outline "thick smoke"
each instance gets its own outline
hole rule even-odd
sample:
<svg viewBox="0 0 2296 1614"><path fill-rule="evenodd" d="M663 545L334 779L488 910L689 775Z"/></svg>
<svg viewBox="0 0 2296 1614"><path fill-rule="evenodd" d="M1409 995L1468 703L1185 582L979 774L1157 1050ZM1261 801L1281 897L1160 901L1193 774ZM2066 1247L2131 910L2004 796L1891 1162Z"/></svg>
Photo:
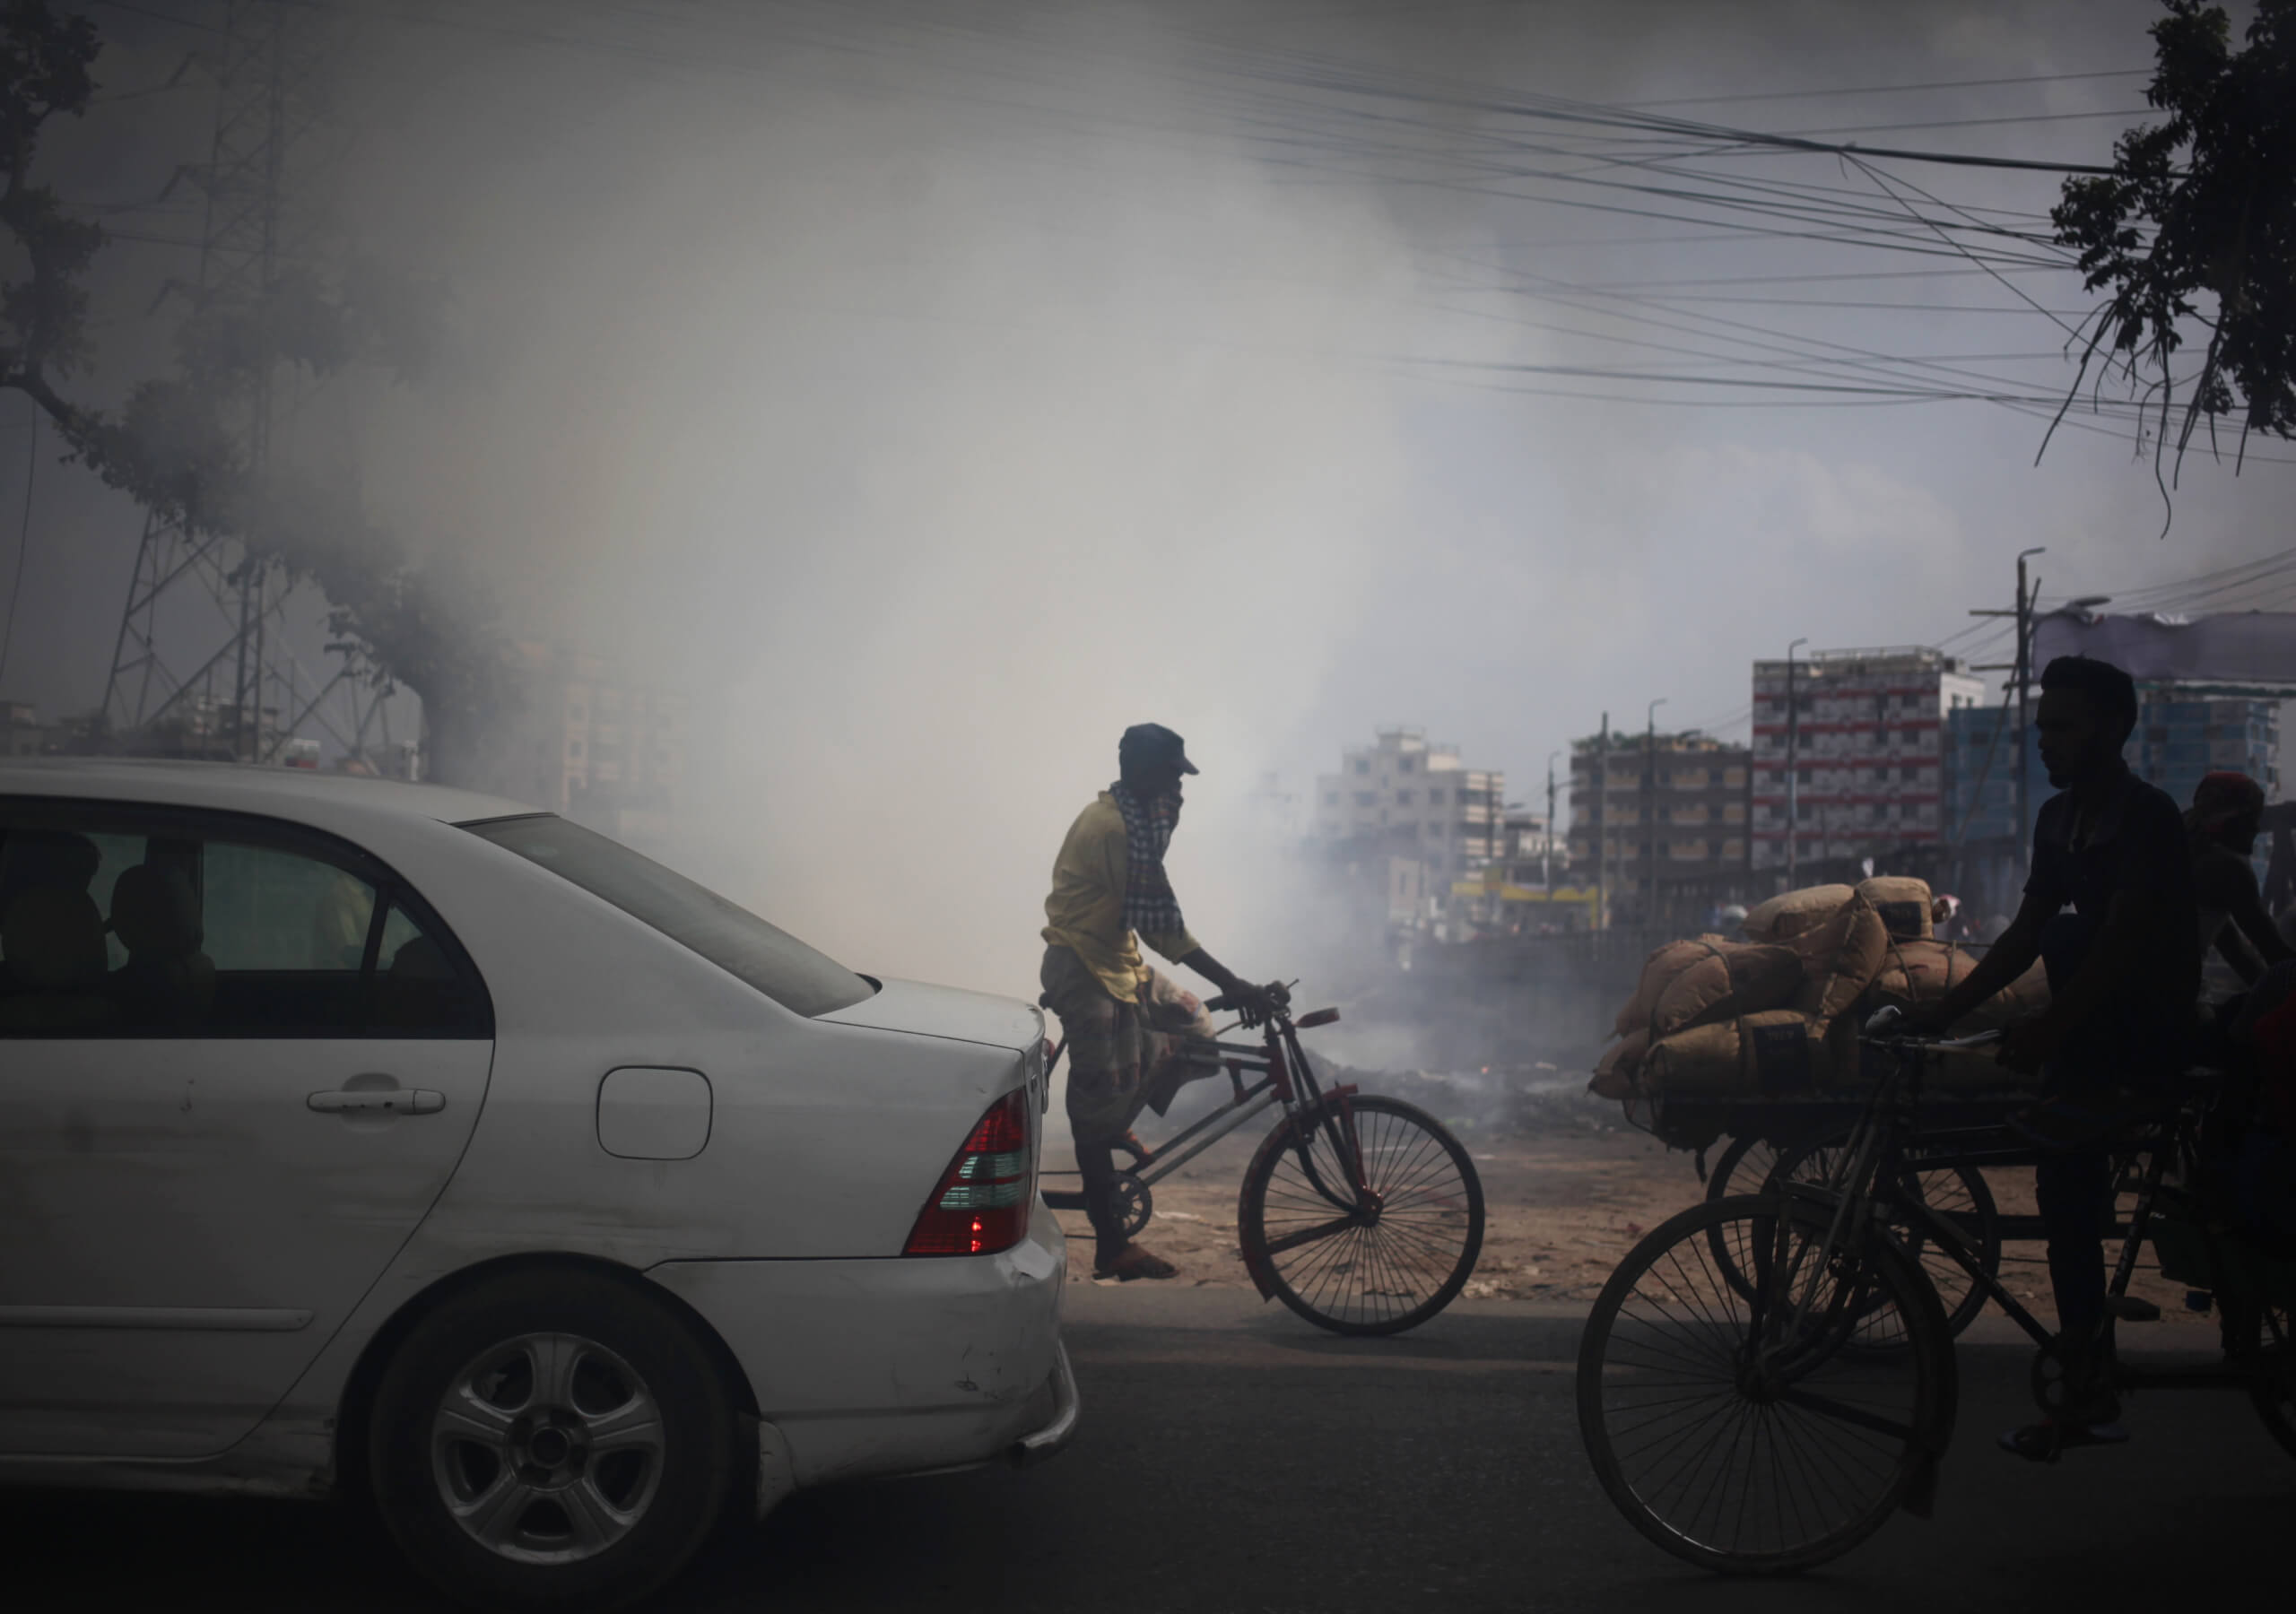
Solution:
<svg viewBox="0 0 2296 1614"><path fill-rule="evenodd" d="M1185 69L1148 38L1067 33L1054 77L1020 78L986 108L978 76L931 94L791 83L753 99L643 82L618 86L564 152L480 140L503 115L437 91L438 124L410 137L496 152L465 199L464 314L483 317L488 370L451 408L426 396L387 427L411 473L402 521L474 539L537 631L598 645L698 698L684 854L726 889L863 968L1033 995L1042 889L1068 819L1112 777L1118 733L1150 718L1181 730L1201 766L1172 863L1192 923L1214 951L1262 976L1290 970L1326 924L1284 857L1309 803L1269 799L1263 776L1283 767L1296 794L1302 720L1328 681L1343 632L1374 611L1370 557L1418 548L1402 397L1377 359L1435 340L1422 269L1371 198L1355 188L1294 184L1231 144L1186 126ZM562 112L569 69L526 94ZM593 191L586 204L544 188L572 171Z"/></svg>

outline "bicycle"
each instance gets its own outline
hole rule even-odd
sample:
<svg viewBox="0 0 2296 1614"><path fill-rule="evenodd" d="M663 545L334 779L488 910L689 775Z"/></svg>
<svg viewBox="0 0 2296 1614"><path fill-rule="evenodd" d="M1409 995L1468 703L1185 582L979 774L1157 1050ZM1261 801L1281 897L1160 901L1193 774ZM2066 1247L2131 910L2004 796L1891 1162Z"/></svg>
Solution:
<svg viewBox="0 0 2296 1614"><path fill-rule="evenodd" d="M1152 1185L1261 1113L1280 1106L1283 1113L1247 1166L1239 1189L1237 1222L1239 1252L1262 1299L1275 1298L1314 1324L1349 1336L1399 1333L1429 1320L1456 1298L1474 1267L1484 1229L1484 1201L1479 1177L1463 1144L1434 1117L1402 1100L1319 1081L1300 1043L1299 1032L1337 1022L1340 1011L1327 1007L1296 1018L1282 1011L1265 1020L1260 1044L1213 1042L1232 1089L1232 1099L1152 1149L1132 1144L1133 1168L1118 1173L1114 1190L1126 1237L1143 1229L1152 1213ZM1083 1193L1045 1191L1045 1203L1057 1209L1084 1209ZM1218 1014L1233 1005L1215 997L1205 1008Z"/></svg>
<svg viewBox="0 0 2296 1614"><path fill-rule="evenodd" d="M1665 1222L1627 1254L1598 1297L1582 1339L1576 1386L1581 1435L1604 1490L1646 1537L1683 1559L1726 1574L1787 1574L1831 1560L1873 1534L1899 1506L1926 1514L1956 1414L1956 1363L1944 1306L1907 1240L1939 1253L2037 1343L2033 1397L2045 1413L2061 1410L2066 1345L2007 1291L1959 1222L1926 1202L1908 1172L2032 1163L2040 1151L1996 1130L1918 1133L1913 1122L1924 1062L1932 1049L1974 1046L1998 1033L1952 1041L1890 1037L1886 1012L1869 1024L1867 1041L1898 1055L1830 1170L1817 1181L1775 1181L1774 1192L1701 1204ZM2285 1282L2296 1267L2255 1256L2248 1281L2221 1288L2227 1352L2222 1364L2111 1369L2114 1388L2243 1388L2275 1439L2296 1454L2296 1359ZM2200 1204L2165 1182L2171 1166L2192 1169L2200 1103L2190 1097L2129 1118L2108 1143L2138 1167L2135 1202L2108 1290L2106 1353L2114 1323L2157 1318L2158 1309L2126 1290L2162 1203L2176 1212L2161 1225L2208 1227ZM2205 1242L2223 1246L2213 1272L2233 1274L2240 1236L2205 1232Z"/></svg>

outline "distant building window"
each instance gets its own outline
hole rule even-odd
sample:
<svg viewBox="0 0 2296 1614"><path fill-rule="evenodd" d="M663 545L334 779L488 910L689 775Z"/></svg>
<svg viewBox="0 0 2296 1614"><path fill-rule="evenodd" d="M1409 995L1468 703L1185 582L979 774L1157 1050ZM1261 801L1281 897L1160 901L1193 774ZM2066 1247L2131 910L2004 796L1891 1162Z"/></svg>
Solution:
<svg viewBox="0 0 2296 1614"><path fill-rule="evenodd" d="M1413 771L1415 759L1405 758L1398 760L1398 772L1408 773Z"/></svg>
<svg viewBox="0 0 2296 1614"><path fill-rule="evenodd" d="M584 742L578 739L573 739L568 742L568 754L570 758L579 759L584 753Z"/></svg>
<svg viewBox="0 0 2296 1614"><path fill-rule="evenodd" d="M1447 794L1442 788L1430 789L1428 795L1429 803L1432 805L1445 805Z"/></svg>
<svg viewBox="0 0 2296 1614"><path fill-rule="evenodd" d="M1353 794L1356 806L1368 808L1373 805L1375 801L1374 792L1360 791Z"/></svg>
<svg viewBox="0 0 2296 1614"><path fill-rule="evenodd" d="M1412 805L1413 793L1408 789L1396 791L1396 799L1397 805Z"/></svg>
<svg viewBox="0 0 2296 1614"><path fill-rule="evenodd" d="M1368 775L1370 771L1370 763L1368 759L1359 759L1354 762L1354 772L1359 775Z"/></svg>
<svg viewBox="0 0 2296 1614"><path fill-rule="evenodd" d="M1330 806L1335 806L1339 805L1341 798L1338 792L1328 792L1326 796L1326 805Z"/></svg>

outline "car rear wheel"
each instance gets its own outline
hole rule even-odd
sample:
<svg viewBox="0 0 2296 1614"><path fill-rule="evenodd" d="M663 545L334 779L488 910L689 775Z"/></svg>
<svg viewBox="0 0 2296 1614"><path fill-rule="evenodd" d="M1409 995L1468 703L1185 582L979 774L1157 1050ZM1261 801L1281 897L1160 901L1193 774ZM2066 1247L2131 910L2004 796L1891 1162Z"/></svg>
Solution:
<svg viewBox="0 0 2296 1614"><path fill-rule="evenodd" d="M737 1471L735 1414L715 1362L689 1326L636 1284L571 1270L517 1273L453 1298L416 1325L392 1358L378 1387L370 1434L370 1485L382 1523L414 1567L445 1592L478 1606L574 1611L614 1609L653 1592L685 1566L722 1516Z"/></svg>

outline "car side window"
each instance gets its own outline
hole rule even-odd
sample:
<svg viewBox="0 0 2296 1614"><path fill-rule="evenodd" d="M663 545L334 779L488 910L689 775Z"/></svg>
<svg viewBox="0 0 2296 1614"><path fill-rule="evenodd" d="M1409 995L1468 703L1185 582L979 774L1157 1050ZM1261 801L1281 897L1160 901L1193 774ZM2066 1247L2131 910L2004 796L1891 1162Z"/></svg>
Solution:
<svg viewBox="0 0 2296 1614"><path fill-rule="evenodd" d="M0 804L0 1037L164 1036L217 1037L491 1037L491 1007L469 960L413 891L359 850L315 833L239 815L60 803Z"/></svg>

